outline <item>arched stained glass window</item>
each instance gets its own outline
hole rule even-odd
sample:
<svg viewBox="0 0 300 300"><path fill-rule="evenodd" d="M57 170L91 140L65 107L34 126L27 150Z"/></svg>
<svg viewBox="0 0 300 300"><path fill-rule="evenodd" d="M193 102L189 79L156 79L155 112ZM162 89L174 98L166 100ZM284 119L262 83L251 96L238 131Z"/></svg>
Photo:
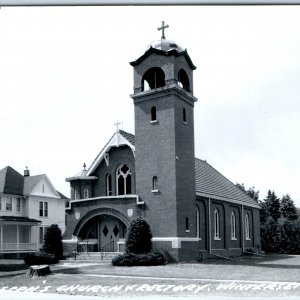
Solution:
<svg viewBox="0 0 300 300"><path fill-rule="evenodd" d="M112 196L112 178L111 174L107 174L106 179L106 195L108 196Z"/></svg>
<svg viewBox="0 0 300 300"><path fill-rule="evenodd" d="M245 236L246 240L250 240L250 226L249 219L249 215L250 214L246 213L245 218Z"/></svg>
<svg viewBox="0 0 300 300"><path fill-rule="evenodd" d="M121 164L117 169L116 175L117 191L117 195L124 195L131 194L131 182L132 176L130 168L126 165L128 164Z"/></svg>
<svg viewBox="0 0 300 300"><path fill-rule="evenodd" d="M231 216L231 239L234 240L236 239L236 216L234 211L232 211Z"/></svg>
<svg viewBox="0 0 300 300"><path fill-rule="evenodd" d="M214 213L214 238L216 239L220 239L220 221L219 212L217 208L215 208Z"/></svg>

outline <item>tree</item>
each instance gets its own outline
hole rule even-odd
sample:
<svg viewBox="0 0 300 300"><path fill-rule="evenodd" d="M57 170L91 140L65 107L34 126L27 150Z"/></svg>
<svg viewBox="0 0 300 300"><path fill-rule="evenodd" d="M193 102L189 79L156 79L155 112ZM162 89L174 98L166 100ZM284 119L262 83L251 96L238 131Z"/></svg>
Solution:
<svg viewBox="0 0 300 300"><path fill-rule="evenodd" d="M44 237L44 241L43 245L42 250L43 251L49 254L53 254L58 260L62 258L63 256L63 252L62 237L61 230L57 224L52 224L52 225L48 227L45 233Z"/></svg>
<svg viewBox="0 0 300 300"><path fill-rule="evenodd" d="M255 191L255 187L254 186L252 187L248 187L250 188L246 189L244 183L240 184L241 183L236 183L236 186L239 188L249 196L253 199L258 202L259 196L259 191Z"/></svg>
<svg viewBox="0 0 300 300"><path fill-rule="evenodd" d="M296 220L298 217L296 208L294 202L288 194L287 194L283 196L280 202L280 209L282 217L291 220Z"/></svg>
<svg viewBox="0 0 300 300"><path fill-rule="evenodd" d="M281 216L280 207L280 200L276 195L274 191L268 190L268 192L267 196L264 200L264 202L263 206L266 211L267 216L271 216L276 222Z"/></svg>
<svg viewBox="0 0 300 300"><path fill-rule="evenodd" d="M125 245L126 243L126 252L135 254L148 253L151 251L152 247L152 235L149 224L148 225L147 221L140 217L137 218L132 220L128 228L126 238Z"/></svg>
<svg viewBox="0 0 300 300"><path fill-rule="evenodd" d="M270 216L266 219L266 222L261 224L261 244L262 250L263 250L270 253L278 253L280 249L281 237L281 229L278 223Z"/></svg>

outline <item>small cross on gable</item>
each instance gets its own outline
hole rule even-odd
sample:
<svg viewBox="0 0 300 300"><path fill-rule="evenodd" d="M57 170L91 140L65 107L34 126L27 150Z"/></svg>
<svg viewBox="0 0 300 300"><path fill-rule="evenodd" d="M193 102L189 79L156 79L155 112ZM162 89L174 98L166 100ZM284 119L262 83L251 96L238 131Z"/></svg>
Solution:
<svg viewBox="0 0 300 300"><path fill-rule="evenodd" d="M113 124L116 126L116 131L118 134L119 130L119 125L121 125L121 121L120 123L117 119L117 122Z"/></svg>
<svg viewBox="0 0 300 300"><path fill-rule="evenodd" d="M162 26L157 28L159 31L162 30L162 35L161 39L165 39L165 29L170 27L168 26L170 25L165 25L164 21L162 21Z"/></svg>

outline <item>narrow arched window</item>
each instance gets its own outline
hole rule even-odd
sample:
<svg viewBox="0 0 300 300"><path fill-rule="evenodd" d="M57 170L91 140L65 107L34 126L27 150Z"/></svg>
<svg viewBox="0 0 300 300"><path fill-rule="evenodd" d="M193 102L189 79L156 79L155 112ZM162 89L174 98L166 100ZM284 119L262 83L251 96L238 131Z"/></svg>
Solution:
<svg viewBox="0 0 300 300"><path fill-rule="evenodd" d="M152 107L151 108L151 122L153 122L157 121L156 111L156 107L154 106Z"/></svg>
<svg viewBox="0 0 300 300"><path fill-rule="evenodd" d="M154 176L152 180L152 191L158 191L158 180L157 176Z"/></svg>
<svg viewBox="0 0 300 300"><path fill-rule="evenodd" d="M84 199L90 198L89 197L89 192L88 188L84 188L83 193L83 195Z"/></svg>
<svg viewBox="0 0 300 300"><path fill-rule="evenodd" d="M217 208L215 208L214 213L214 238L216 239L220 239L220 225L219 212Z"/></svg>
<svg viewBox="0 0 300 300"><path fill-rule="evenodd" d="M184 107L183 110L183 122L186 123L187 123L186 113L186 109Z"/></svg>
<svg viewBox="0 0 300 300"><path fill-rule="evenodd" d="M190 232L189 227L189 218L188 217L185 218L186 220L185 224L186 222L186 232Z"/></svg>
<svg viewBox="0 0 300 300"><path fill-rule="evenodd" d="M245 216L245 236L246 240L250 240L250 228L249 217L248 212Z"/></svg>
<svg viewBox="0 0 300 300"><path fill-rule="evenodd" d="M106 195L108 196L112 196L112 179L111 174L107 174L106 179Z"/></svg>
<svg viewBox="0 0 300 300"><path fill-rule="evenodd" d="M117 189L117 195L124 195L131 194L131 171L127 164L123 164L119 166L116 173Z"/></svg>
<svg viewBox="0 0 300 300"><path fill-rule="evenodd" d="M236 239L236 216L234 211L232 211L231 216L231 239L234 240Z"/></svg>

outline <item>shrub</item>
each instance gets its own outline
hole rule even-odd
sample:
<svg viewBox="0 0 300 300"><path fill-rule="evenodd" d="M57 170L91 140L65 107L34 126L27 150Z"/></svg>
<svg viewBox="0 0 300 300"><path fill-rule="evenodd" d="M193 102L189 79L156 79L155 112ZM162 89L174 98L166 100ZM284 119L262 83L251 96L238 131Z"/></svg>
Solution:
<svg viewBox="0 0 300 300"><path fill-rule="evenodd" d="M58 226L57 224L53 224L49 227L48 227L45 233L43 247L42 246L42 251L47 253L50 254L54 254L55 256L58 260L63 258L63 252L62 237L61 230Z"/></svg>
<svg viewBox="0 0 300 300"><path fill-rule="evenodd" d="M123 255L120 255L112 259L112 265L115 266L148 266L163 265L167 264L167 260L162 254L158 253L135 254L131 253L127 253Z"/></svg>
<svg viewBox="0 0 300 300"><path fill-rule="evenodd" d="M148 225L147 221L140 217L137 218L132 220L128 228L125 241L126 247L126 253L135 254L148 253L151 251L152 247L152 235L149 224Z"/></svg>
<svg viewBox="0 0 300 300"><path fill-rule="evenodd" d="M54 264L58 262L57 257L56 259L55 255L46 253L41 251L41 252L32 253L28 254L24 257L24 263L30 266L35 265L50 264Z"/></svg>

